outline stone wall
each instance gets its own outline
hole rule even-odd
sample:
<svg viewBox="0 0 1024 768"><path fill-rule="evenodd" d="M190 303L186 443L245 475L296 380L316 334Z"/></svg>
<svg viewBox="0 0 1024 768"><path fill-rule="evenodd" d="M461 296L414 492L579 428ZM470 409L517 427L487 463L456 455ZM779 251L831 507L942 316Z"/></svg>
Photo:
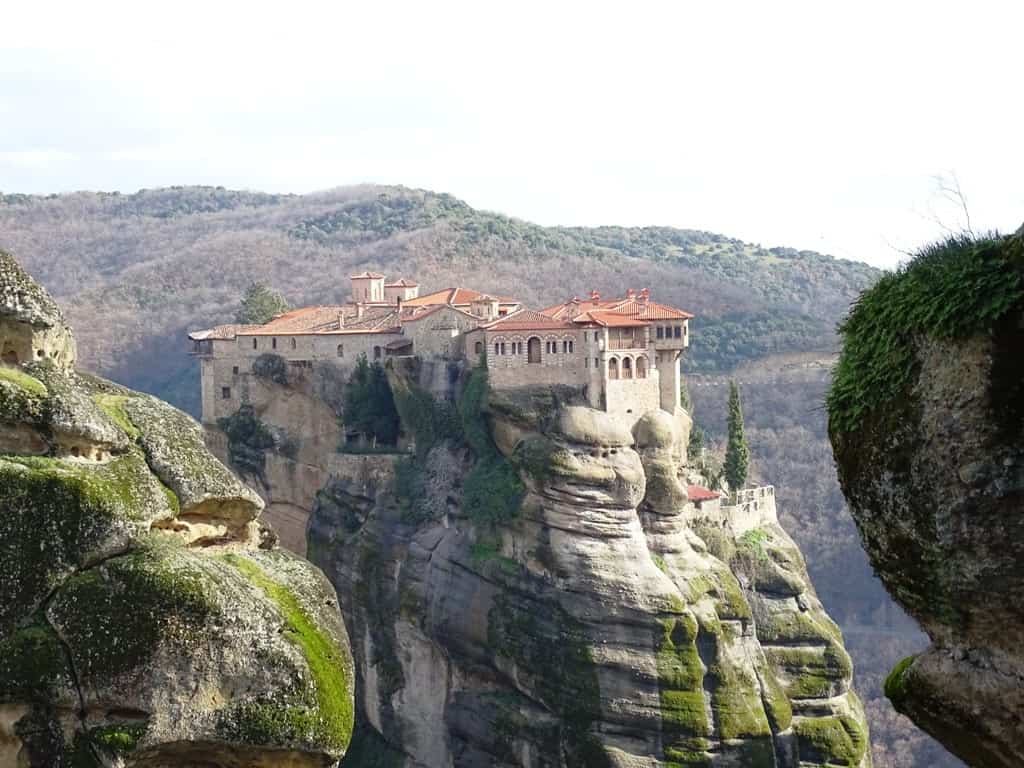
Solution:
<svg viewBox="0 0 1024 768"><path fill-rule="evenodd" d="M659 371L655 369L648 372L647 378L637 379L611 379L606 381L606 388L607 411L629 430L644 413L661 408L661 398L659 382Z"/></svg>

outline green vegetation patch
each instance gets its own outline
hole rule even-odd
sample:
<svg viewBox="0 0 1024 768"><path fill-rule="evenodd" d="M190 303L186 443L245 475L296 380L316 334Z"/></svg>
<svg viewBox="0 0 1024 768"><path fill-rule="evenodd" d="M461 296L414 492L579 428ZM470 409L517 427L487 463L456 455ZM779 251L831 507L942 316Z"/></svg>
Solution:
<svg viewBox="0 0 1024 768"><path fill-rule="evenodd" d="M31 611L62 577L84 563L84 559L131 528L136 523L159 512L164 497L157 490L159 485L150 472L140 452L136 450L105 463L94 465L42 457L11 457L0 461L0 537L4 544L0 556L0 628Z"/></svg>
<svg viewBox="0 0 1024 768"><path fill-rule="evenodd" d="M125 409L125 404L130 398L124 395L102 394L94 394L92 398L105 414L124 432L134 441L139 439L142 433L136 425L132 422Z"/></svg>
<svg viewBox="0 0 1024 768"><path fill-rule="evenodd" d="M259 703L243 705L232 713L231 735L250 743L288 745L300 741L308 741L332 752L343 752L351 737L354 719L351 672L347 667L341 651L331 636L319 627L289 588L274 581L254 562L238 555L228 554L223 558L242 573L274 602L285 621L285 635L301 652L311 673L313 690L312 700L287 704L275 703Z"/></svg>
<svg viewBox="0 0 1024 768"><path fill-rule="evenodd" d="M228 438L229 461L243 476L258 477L262 478L265 470L265 452L275 446L274 437L265 424L260 420L251 404L242 404L236 412L217 421L218 426Z"/></svg>
<svg viewBox="0 0 1024 768"><path fill-rule="evenodd" d="M804 718L794 721L793 727L797 737L800 762L817 762L854 768L859 765L865 754L868 746L867 734L854 718L847 716L828 716L830 717Z"/></svg>
<svg viewBox="0 0 1024 768"><path fill-rule="evenodd" d="M45 702L51 698L51 692L57 688L69 688L73 683L65 652L54 630L47 624L44 616L40 614L30 623L17 629L0 639L0 701L28 701Z"/></svg>
<svg viewBox="0 0 1024 768"><path fill-rule="evenodd" d="M19 369L5 366L0 366L0 382L8 383L19 388L30 394L40 397L46 397L48 393L46 386L40 381L34 377L24 372Z"/></svg>
<svg viewBox="0 0 1024 768"><path fill-rule="evenodd" d="M907 696L909 671L911 666L916 659L916 655L911 655L898 662L887 677L884 683L884 693L898 710L901 703Z"/></svg>
<svg viewBox="0 0 1024 768"><path fill-rule="evenodd" d="M453 403L446 401L437 401L431 394L403 376L396 376L390 380L393 400L401 421L402 426L406 432L413 435L415 439L417 458L424 459L432 448L447 440L458 442L463 438L461 419L457 410Z"/></svg>
<svg viewBox="0 0 1024 768"><path fill-rule="evenodd" d="M664 756L671 761L688 764L700 764L704 750L694 748L693 739L710 736L703 686L704 670L696 647L697 623L691 614L685 613L680 616L660 621L660 630L656 638L656 657L664 749Z"/></svg>
<svg viewBox="0 0 1024 768"><path fill-rule="evenodd" d="M488 615L488 642L493 651L515 661L521 672L532 676L538 698L562 723L561 748L567 768L611 768L610 759L591 730L591 724L600 718L601 708L600 691L596 668L583 625L555 604L525 602L507 593L498 593Z"/></svg>
<svg viewBox="0 0 1024 768"><path fill-rule="evenodd" d="M830 433L834 436L857 431L873 408L900 396L914 380L917 370L914 348L914 339L920 336L954 340L987 331L1008 312L1024 303L1024 239L994 235L980 238L957 236L923 249L904 267L881 278L875 286L861 294L846 320L839 326L843 347L827 399Z"/></svg>
<svg viewBox="0 0 1024 768"><path fill-rule="evenodd" d="M196 570L187 551L175 544L150 540L128 555L108 560L101 566L75 574L64 584L51 605L50 616L72 650L75 668L82 684L107 684L110 677L136 670L145 664L159 646L170 644L185 648L198 637L217 610L207 574Z"/></svg>
<svg viewBox="0 0 1024 768"><path fill-rule="evenodd" d="M46 387L41 381L18 369L0 366L0 421L16 424L22 422L39 425L45 420L48 391Z"/></svg>

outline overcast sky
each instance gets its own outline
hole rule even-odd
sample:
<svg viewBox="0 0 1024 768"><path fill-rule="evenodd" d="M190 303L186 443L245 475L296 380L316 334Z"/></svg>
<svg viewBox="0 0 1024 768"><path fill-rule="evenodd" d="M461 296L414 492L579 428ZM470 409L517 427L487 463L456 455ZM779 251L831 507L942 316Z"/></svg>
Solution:
<svg viewBox="0 0 1024 768"><path fill-rule="evenodd" d="M453 193L473 205L549 225L664 225L705 229L764 244L808 248L888 266L916 245L942 233L934 218L956 229L964 216L939 196L934 176L955 172L967 199L973 227L1012 230L1024 222L1024 101L1022 97L1024 4L1011 2L844 3L730 2L499 3L383 2L168 3L36 2L4 3L0 55L0 191L41 193L91 189L127 191L174 184L206 184L271 191L302 192L361 182L396 183Z"/></svg>

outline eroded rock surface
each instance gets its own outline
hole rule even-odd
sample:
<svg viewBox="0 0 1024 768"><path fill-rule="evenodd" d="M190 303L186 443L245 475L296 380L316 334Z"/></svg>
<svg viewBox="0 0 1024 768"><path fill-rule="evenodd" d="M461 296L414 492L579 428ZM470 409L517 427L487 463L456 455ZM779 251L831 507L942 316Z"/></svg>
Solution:
<svg viewBox="0 0 1024 768"><path fill-rule="evenodd" d="M566 388L544 387L490 393L479 410L480 382L472 380L456 403L425 398L410 368L390 367L389 374L405 427L416 434L415 455L353 457L357 470L337 475L321 492L311 520L309 551L338 589L352 641L358 681L357 708L362 722L345 766L425 767L546 766L867 766L870 762L865 719L851 684L851 666L838 630L820 607L795 544L768 513L740 529L727 512L703 515L688 498L685 469L690 419L684 412L646 414L631 432ZM411 425L404 402L419 404ZM480 499L482 479L492 496Z"/></svg>
<svg viewBox="0 0 1024 768"><path fill-rule="evenodd" d="M844 327L844 351L830 398L830 429L840 480L874 568L894 598L920 622L932 644L918 656L904 660L887 680L886 692L894 705L970 765L1006 767L1024 765L1024 290L1024 241L1020 232L1013 237L951 241L926 250L902 272L886 278L861 300Z"/></svg>
<svg viewBox="0 0 1024 768"><path fill-rule="evenodd" d="M0 765L21 768L111 766L307 767L335 765L351 736L354 676L347 638L332 587L320 572L298 557L276 547L258 522L263 502L204 448L201 429L192 419L160 401L72 369L74 343L53 302L8 256L0 251L0 339L5 349L0 381Z"/></svg>

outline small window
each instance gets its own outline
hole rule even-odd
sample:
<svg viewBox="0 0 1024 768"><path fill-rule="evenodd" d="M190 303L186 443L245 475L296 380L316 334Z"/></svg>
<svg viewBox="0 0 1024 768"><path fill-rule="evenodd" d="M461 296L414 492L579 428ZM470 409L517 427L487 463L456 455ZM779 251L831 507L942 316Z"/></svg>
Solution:
<svg viewBox="0 0 1024 768"><path fill-rule="evenodd" d="M480 340L475 343L475 352L478 356L482 353L483 349L483 344Z"/></svg>
<svg viewBox="0 0 1024 768"><path fill-rule="evenodd" d="M507 354L506 349L506 345L503 341L501 344L501 352L502 356Z"/></svg>
<svg viewBox="0 0 1024 768"><path fill-rule="evenodd" d="M681 330L682 330L680 326L675 326L674 329L674 338L681 338Z"/></svg>
<svg viewBox="0 0 1024 768"><path fill-rule="evenodd" d="M239 373L239 367L237 366L233 366L232 371L233 375L237 376Z"/></svg>
<svg viewBox="0 0 1024 768"><path fill-rule="evenodd" d="M344 355L344 345L342 344L338 344L336 350L337 357L343 357Z"/></svg>
<svg viewBox="0 0 1024 768"><path fill-rule="evenodd" d="M290 345L292 350L295 350L297 346L297 343L295 338L291 338L290 341Z"/></svg>
<svg viewBox="0 0 1024 768"><path fill-rule="evenodd" d="M277 340L275 336L273 339L272 337L272 349L276 349L277 347Z"/></svg>
<svg viewBox="0 0 1024 768"><path fill-rule="evenodd" d="M574 342L575 341L571 340L568 343L568 349L569 353L573 353L574 351Z"/></svg>
<svg viewBox="0 0 1024 768"><path fill-rule="evenodd" d="M380 346L374 346L373 354L375 360L379 360L381 357L382 351Z"/></svg>
<svg viewBox="0 0 1024 768"><path fill-rule="evenodd" d="M600 367L599 358L595 357L594 360L594 365L595 369L599 368Z"/></svg>
<svg viewBox="0 0 1024 768"><path fill-rule="evenodd" d="M568 351L568 341L563 341L562 344L562 353L567 355Z"/></svg>
<svg viewBox="0 0 1024 768"><path fill-rule="evenodd" d="M595 331L594 334L594 341L598 341L599 339L599 332Z"/></svg>
<svg viewBox="0 0 1024 768"><path fill-rule="evenodd" d="M231 399L231 387L222 387L222 399Z"/></svg>
<svg viewBox="0 0 1024 768"><path fill-rule="evenodd" d="M254 337L252 343L253 349L257 349L258 347L258 339Z"/></svg>
<svg viewBox="0 0 1024 768"><path fill-rule="evenodd" d="M496 356L500 354L500 347L499 343L495 342L494 347L494 353Z"/></svg>
<svg viewBox="0 0 1024 768"><path fill-rule="evenodd" d="M656 335L657 339L662 339L664 336L664 330L662 326L658 326L656 331Z"/></svg>

